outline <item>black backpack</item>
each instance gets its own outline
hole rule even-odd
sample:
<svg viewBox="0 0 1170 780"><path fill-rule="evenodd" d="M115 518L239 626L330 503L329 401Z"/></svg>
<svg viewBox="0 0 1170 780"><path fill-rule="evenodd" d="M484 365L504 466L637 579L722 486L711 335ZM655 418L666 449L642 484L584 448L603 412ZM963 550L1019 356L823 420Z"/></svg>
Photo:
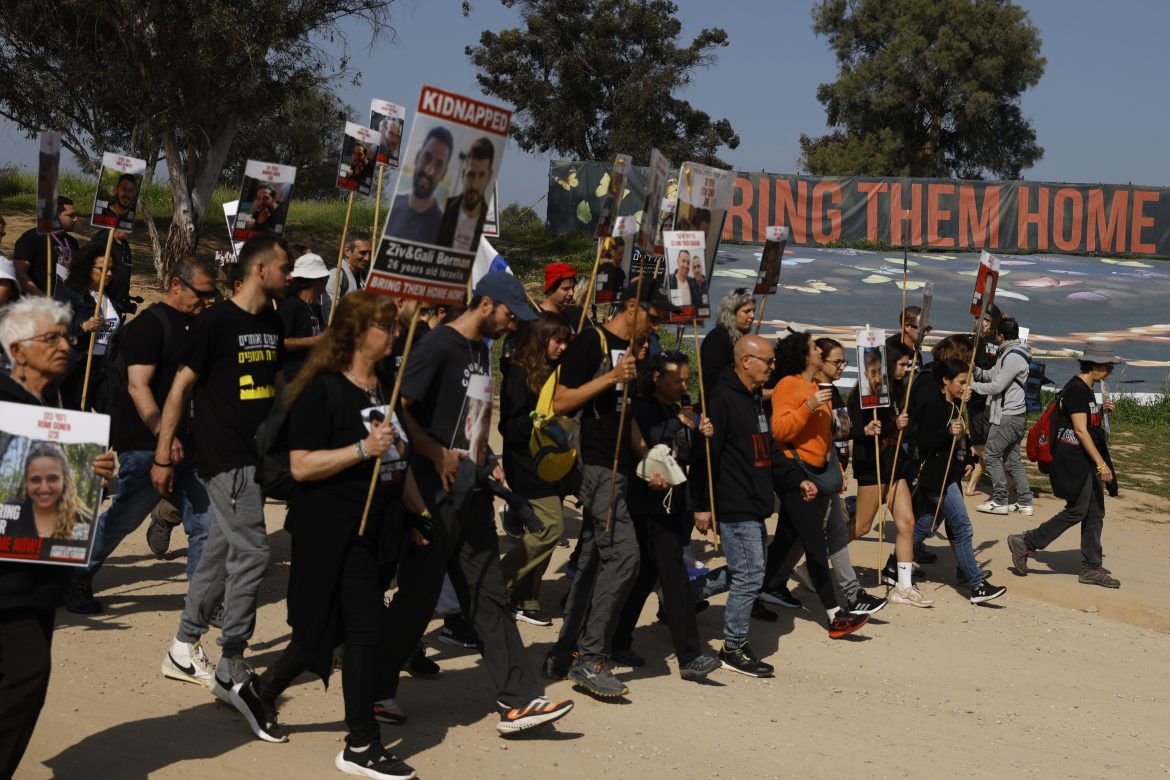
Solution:
<svg viewBox="0 0 1170 780"><path fill-rule="evenodd" d="M1046 375L1046 364L1031 357L1028 353L1018 349L1013 349L1007 354L1016 353L1028 359L1028 373L1023 386L1025 398L1025 407L1026 414L1034 414L1044 411L1045 407L1042 401L1041 391L1043 387L1053 383Z"/></svg>
<svg viewBox="0 0 1170 780"><path fill-rule="evenodd" d="M128 366L122 353L122 348L127 330L135 324L136 319L115 330L111 336L105 354L107 376L101 397L95 400L94 407L99 411L111 415L116 411L119 400L128 397ZM150 315L161 324L163 337L162 342L162 350L165 355L171 347L171 322L165 314L155 311L156 307L166 304L156 303L142 312L139 317Z"/></svg>

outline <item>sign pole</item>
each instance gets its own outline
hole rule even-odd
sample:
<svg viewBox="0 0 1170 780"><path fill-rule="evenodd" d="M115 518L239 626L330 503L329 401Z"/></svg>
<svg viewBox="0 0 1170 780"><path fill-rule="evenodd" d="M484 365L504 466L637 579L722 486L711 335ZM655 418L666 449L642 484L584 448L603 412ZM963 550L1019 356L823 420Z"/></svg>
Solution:
<svg viewBox="0 0 1170 780"><path fill-rule="evenodd" d="M373 225L372 230L372 234L376 239L378 238L380 205L383 193L383 178L386 165L378 165L378 179L377 190L375 196Z"/></svg>
<svg viewBox="0 0 1170 780"><path fill-rule="evenodd" d="M713 489L713 473L711 460L710 439L703 435L706 452L706 473L711 512L711 529L713 534L715 549L719 551L719 539L717 526L715 496ZM700 403L702 418L706 418L707 414L705 391L701 380L702 374L701 352L699 338L698 322L697 318L692 320L693 326L694 347L696 358L696 368L700 378L699 387Z"/></svg>
<svg viewBox="0 0 1170 780"><path fill-rule="evenodd" d="M592 299L601 257L602 249L602 238L597 239L597 249L590 277L589 283L586 289L585 296L582 305L582 311L577 330L578 334L582 332L587 316L591 299Z"/></svg>
<svg viewBox="0 0 1170 780"><path fill-rule="evenodd" d="M340 280L345 247L355 194L355 192L351 190L348 200L345 218L340 242L337 262L334 279L334 300L331 301L330 310L327 326L331 325L335 312L341 296Z"/></svg>
<svg viewBox="0 0 1170 780"><path fill-rule="evenodd" d="M102 269L96 302L95 315L102 320L104 288L110 260L114 235L114 228L110 227L102 263ZM80 407L82 411L86 411L86 403L96 340L101 324L91 332L87 353L86 367L83 382Z"/></svg>

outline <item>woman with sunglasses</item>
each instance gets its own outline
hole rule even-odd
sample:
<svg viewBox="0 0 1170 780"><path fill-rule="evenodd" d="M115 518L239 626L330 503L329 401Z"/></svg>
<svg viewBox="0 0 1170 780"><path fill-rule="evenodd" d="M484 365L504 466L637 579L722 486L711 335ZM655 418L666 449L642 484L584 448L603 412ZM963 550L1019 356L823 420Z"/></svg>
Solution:
<svg viewBox="0 0 1170 780"><path fill-rule="evenodd" d="M31 737L45 699L51 671L51 646L57 607L63 603L71 568L29 562L0 561L0 777L13 777ZM12 373L0 373L0 401L30 406L29 415L44 407L61 408L61 397L56 384L68 370L72 337L69 333L70 310L59 302L38 296L25 297L0 311L0 344L12 364ZM57 537L74 532L79 509L69 497L65 469L61 465L58 449L29 461L25 483L38 536ZM113 451L98 456L92 466L94 473L106 479L114 474Z"/></svg>
<svg viewBox="0 0 1170 780"><path fill-rule="evenodd" d="M66 281L54 287L54 297L70 306L74 310L69 332L76 340L70 359L70 369L61 386L64 402L67 408L80 409L90 339L94 338L93 357L85 406L95 408L99 405L105 381L105 354L113 334L121 324L121 318L108 294L102 294L102 312L97 312L98 291L102 284L103 247L90 244L82 248L73 259ZM105 287L113 278L112 263L105 270Z"/></svg>
<svg viewBox="0 0 1170 780"><path fill-rule="evenodd" d="M703 339L700 351L701 362L703 370L701 380L705 394L710 395L720 374L726 369L734 365L734 346L742 336L750 333L755 317L755 300L748 288L738 288L727 294L720 302L716 316L716 325Z"/></svg>

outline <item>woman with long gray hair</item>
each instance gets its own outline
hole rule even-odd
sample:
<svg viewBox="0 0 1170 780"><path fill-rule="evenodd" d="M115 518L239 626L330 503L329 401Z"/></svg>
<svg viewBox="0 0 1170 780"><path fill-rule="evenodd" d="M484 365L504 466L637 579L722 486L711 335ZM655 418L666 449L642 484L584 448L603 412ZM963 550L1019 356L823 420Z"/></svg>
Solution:
<svg viewBox="0 0 1170 780"><path fill-rule="evenodd" d="M718 306L715 327L704 337L700 352L702 371L701 379L705 393L710 394L718 377L726 368L734 364L734 346L741 337L750 332L755 319L755 300L749 288L737 288L723 297Z"/></svg>

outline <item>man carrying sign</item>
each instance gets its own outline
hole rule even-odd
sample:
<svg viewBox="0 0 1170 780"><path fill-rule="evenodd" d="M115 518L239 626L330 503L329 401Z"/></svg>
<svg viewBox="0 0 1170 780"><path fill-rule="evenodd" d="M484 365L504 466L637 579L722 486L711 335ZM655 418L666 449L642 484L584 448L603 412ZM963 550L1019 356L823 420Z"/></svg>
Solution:
<svg viewBox="0 0 1170 780"><path fill-rule="evenodd" d="M57 196L57 221L60 227L50 235L51 255L46 257L46 242L44 236L38 234L35 228L31 228L17 239L13 254L13 262L22 293L26 295L44 295L49 282L55 287L60 278L64 276L79 248L78 242L70 233L77 225L77 217L72 199L64 196ZM58 278L47 281L47 270ZM64 266L65 272L59 271L59 266Z"/></svg>

